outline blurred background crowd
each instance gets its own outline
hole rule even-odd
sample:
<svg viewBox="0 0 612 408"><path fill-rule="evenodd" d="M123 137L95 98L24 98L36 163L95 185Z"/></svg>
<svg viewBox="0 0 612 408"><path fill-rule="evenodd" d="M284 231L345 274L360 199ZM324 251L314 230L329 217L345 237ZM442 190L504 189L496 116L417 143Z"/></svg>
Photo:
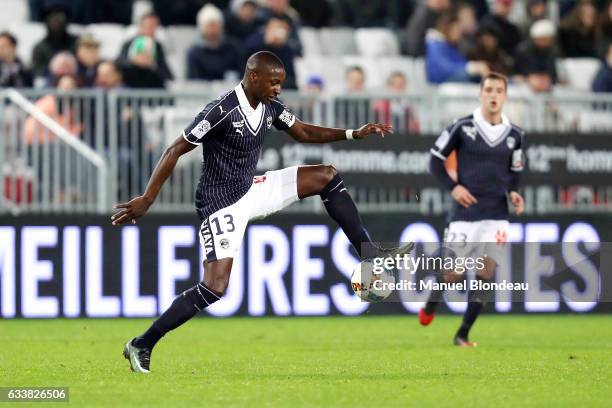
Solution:
<svg viewBox="0 0 612 408"><path fill-rule="evenodd" d="M612 2L603 0L392 0L380 1L358 0L136 0L3 0L3 12L0 18L0 87L73 88L165 88L198 81L236 81L241 77L245 60L251 53L261 50L274 51L284 62L287 69L286 89L299 89L305 92L343 92L356 93L367 91L407 92L409 84L411 88L453 82L474 82L491 70L507 74L515 84L523 84L534 92L549 92L556 85L582 84L582 88L596 92L612 92ZM386 72L371 68L382 58L393 58L397 67L410 65L410 69L391 69ZM559 65L565 60L579 63Z"/></svg>

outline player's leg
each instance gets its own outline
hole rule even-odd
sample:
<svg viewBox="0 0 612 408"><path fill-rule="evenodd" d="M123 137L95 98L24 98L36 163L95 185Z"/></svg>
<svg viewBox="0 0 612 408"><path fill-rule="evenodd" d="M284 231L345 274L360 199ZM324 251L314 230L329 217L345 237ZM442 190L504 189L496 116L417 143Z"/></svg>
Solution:
<svg viewBox="0 0 612 408"><path fill-rule="evenodd" d="M150 355L154 346L166 333L177 328L192 318L201 310L218 301L225 291L228 285L232 264L232 259L240 248L250 213L249 204L252 199L253 191L249 190L246 195L237 202L212 214L203 221L200 230L200 241L206 257L204 264L204 278L196 285L177 296L167 310L141 335L135 338L127 344L124 350L124 355L130 362L132 370L140 372L149 372Z"/></svg>
<svg viewBox="0 0 612 408"><path fill-rule="evenodd" d="M426 326L432 322L435 316L435 313L439 305L443 300L443 295L444 291L439 289L432 289L424 307L419 310L418 318L421 325ZM457 282L462 279L464 279L464 275L456 273L454 270L444 270L435 275L436 283L450 283Z"/></svg>
<svg viewBox="0 0 612 408"><path fill-rule="evenodd" d="M506 249L507 233L509 228L509 224L507 220L484 220L473 223L477 226L472 241L481 243L479 250L477 252L478 256L484 256L484 269L478 270L475 277L485 283L491 283L494 279L497 265L503 263L507 253ZM468 292L468 306L464 314L462 323L454 339L454 343L461 346L474 346L477 344L468 341L469 331L487 303L493 299L494 292L490 290L477 290Z"/></svg>
<svg viewBox="0 0 612 408"><path fill-rule="evenodd" d="M444 236L443 240L444 244L440 251L440 256L444 258L458 256L467 256L471 251L471 246L468 239L471 238L473 227L469 222L451 222L444 232ZM433 320L438 306L443 300L443 290L433 289L430 294L425 306L419 310L418 318L421 325L426 326L430 324ZM436 283L448 283L457 282L465 278L464 274L457 273L453 270L443 270L435 275Z"/></svg>
<svg viewBox="0 0 612 408"><path fill-rule="evenodd" d="M219 300L227 288L232 265L232 258L225 258L214 262L204 262L205 273L204 279L191 288L178 295L167 310L142 334L136 337L125 346L124 355L129 361L133 371L147 373L150 369L150 361L152 349L164 335L182 325L195 316L198 312Z"/></svg>
<svg viewBox="0 0 612 408"><path fill-rule="evenodd" d="M468 347L473 347L478 344L469 341L469 333L476 320L482 311L487 302L491 299L492 295L491 291L485 290L470 290L468 293L468 305L463 316L462 322L454 338L454 344L459 346ZM484 268L476 274L476 278L481 280L486 283L491 282L493 279L497 264L493 258L489 257L484 257Z"/></svg>
<svg viewBox="0 0 612 408"><path fill-rule="evenodd" d="M360 256L362 253L362 243L372 243L371 238L362 221L355 204L348 192L341 177L333 166L329 165L315 165L313 166L302 166L298 168L297 179L297 192L300 199L316 195L320 196L329 215L341 228Z"/></svg>

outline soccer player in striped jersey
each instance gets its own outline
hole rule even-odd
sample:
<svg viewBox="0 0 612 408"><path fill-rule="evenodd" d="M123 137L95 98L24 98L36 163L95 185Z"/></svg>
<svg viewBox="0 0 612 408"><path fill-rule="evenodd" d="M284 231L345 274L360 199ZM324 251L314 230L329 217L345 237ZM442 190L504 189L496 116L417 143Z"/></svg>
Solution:
<svg viewBox="0 0 612 408"><path fill-rule="evenodd" d="M448 126L437 139L431 153L430 170L440 183L450 191L454 201L449 216L449 224L444 235L444 246L459 256L484 257L484 268L477 270L477 278L487 282L493 279L496 268L505 252L503 248L506 242L509 225L508 198L519 216L524 210L524 200L517 190L523 166L524 131L509 121L502 111L507 95L507 78L501 74L491 73L482 78L480 89L480 106L470 115L457 120ZM469 291L467 308L461 325L454 338L454 345L466 347L477 346L467 338L471 328L491 293L480 291ZM442 291L434 290L424 308L419 311L419 322L426 327L433 320L436 308L442 299ZM450 178L443 163L454 150L457 158L457 179ZM464 277L455 271L443 271L438 282L452 282Z"/></svg>
<svg viewBox="0 0 612 408"><path fill-rule="evenodd" d="M392 131L391 126L382 124L367 124L356 130L328 128L302 123L278 99L285 76L284 65L274 54L265 51L254 54L248 59L243 80L236 87L204 107L194 120L163 154L155 168L143 195L116 206L120 210L111 217L114 225L133 223L146 212L157 196L164 182L168 178L180 156L201 145L203 153L202 173L196 192L196 209L201 220L200 241L206 255L204 280L177 296L169 308L141 335L134 338L125 345L124 354L134 372L149 372L151 351L162 336L186 322L202 310L220 299L228 284L233 258L240 247L249 220L266 217L305 197L320 195L329 215L337 222L360 255L362 243L372 243L354 203L335 168L330 165L296 166L255 176L255 171L265 135L274 127L287 132L292 138L303 143L325 143L349 139L361 139L373 134L383 135ZM391 256L409 251L410 245L386 251Z"/></svg>

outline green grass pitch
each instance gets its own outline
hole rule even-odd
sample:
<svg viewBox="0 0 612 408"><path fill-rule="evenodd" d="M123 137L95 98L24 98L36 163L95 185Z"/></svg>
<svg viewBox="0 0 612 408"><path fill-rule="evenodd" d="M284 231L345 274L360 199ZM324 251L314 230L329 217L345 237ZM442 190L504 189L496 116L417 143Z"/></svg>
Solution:
<svg viewBox="0 0 612 408"><path fill-rule="evenodd" d="M477 349L459 349L451 345L451 338L460 320L460 316L439 316L429 328L420 327L413 315L384 317L290 318L264 318L196 319L166 336L159 344L152 356L152 374L134 375L121 355L124 341L146 328L150 319L100 320L6 320L0 322L0 386L69 386L71 406L203 406L295 407L299 406L446 407L501 407L505 406L572 407L610 406L612 398L612 317L608 315L514 316L486 315L481 317L473 330L472 338L481 344Z"/></svg>

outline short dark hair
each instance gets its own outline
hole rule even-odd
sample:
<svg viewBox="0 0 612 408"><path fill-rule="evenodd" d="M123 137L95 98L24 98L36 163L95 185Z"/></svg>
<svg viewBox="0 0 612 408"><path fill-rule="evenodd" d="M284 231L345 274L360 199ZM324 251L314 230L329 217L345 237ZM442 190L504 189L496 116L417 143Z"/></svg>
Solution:
<svg viewBox="0 0 612 408"><path fill-rule="evenodd" d="M9 32L7 31L4 31L0 32L0 38L2 37L6 37L13 46L16 47L17 45L17 40L15 36Z"/></svg>
<svg viewBox="0 0 612 408"><path fill-rule="evenodd" d="M353 71L356 71L362 74L363 75L365 75L365 73L362 67L357 65L353 65L348 67L345 73L345 75L349 75L347 74Z"/></svg>
<svg viewBox="0 0 612 408"><path fill-rule="evenodd" d="M504 83L504 87L507 91L508 85L508 78L503 74L496 72L491 72L481 78L480 87L482 89L486 80L488 79L495 80L499 80L503 82Z"/></svg>

